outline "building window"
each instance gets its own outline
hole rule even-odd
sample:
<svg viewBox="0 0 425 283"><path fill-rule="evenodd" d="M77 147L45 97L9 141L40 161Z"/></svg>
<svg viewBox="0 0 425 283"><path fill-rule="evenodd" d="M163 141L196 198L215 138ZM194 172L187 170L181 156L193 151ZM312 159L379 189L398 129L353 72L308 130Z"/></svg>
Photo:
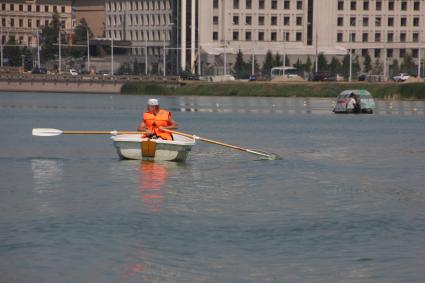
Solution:
<svg viewBox="0 0 425 283"><path fill-rule="evenodd" d="M61 6L61 12L64 13L65 13L65 6Z"/></svg>
<svg viewBox="0 0 425 283"><path fill-rule="evenodd" d="M350 26L354 27L355 25L356 27L356 17L350 17Z"/></svg>
<svg viewBox="0 0 425 283"><path fill-rule="evenodd" d="M36 8L36 12L40 12L40 5L37 5Z"/></svg>
<svg viewBox="0 0 425 283"><path fill-rule="evenodd" d="M30 5L27 6L27 11L31 12L32 10L32 6Z"/></svg>
<svg viewBox="0 0 425 283"><path fill-rule="evenodd" d="M271 9L276 10L277 8L277 0L272 0L271 5Z"/></svg>
<svg viewBox="0 0 425 283"><path fill-rule="evenodd" d="M393 17L389 17L388 20L388 26L392 27L393 25L394 27L394 18Z"/></svg>
<svg viewBox="0 0 425 283"><path fill-rule="evenodd" d="M351 33L351 42L356 42L356 33Z"/></svg>
<svg viewBox="0 0 425 283"><path fill-rule="evenodd" d="M419 53L418 50L419 49L412 49L412 57L414 58L418 58Z"/></svg>
<svg viewBox="0 0 425 283"><path fill-rule="evenodd" d="M264 16L259 16L258 19L258 25L263 26L264 26L265 20Z"/></svg>
<svg viewBox="0 0 425 283"><path fill-rule="evenodd" d="M303 1L300 1L298 0L296 6L297 4L297 10L302 10L303 8Z"/></svg>
<svg viewBox="0 0 425 283"><path fill-rule="evenodd" d="M20 4L19 7L19 11L21 11L22 13L23 9L23 4Z"/></svg>
<svg viewBox="0 0 425 283"><path fill-rule="evenodd" d="M290 8L290 1L289 0L285 0L284 3L284 9L289 10Z"/></svg>
<svg viewBox="0 0 425 283"><path fill-rule="evenodd" d="M258 3L259 9L264 9L265 7L265 5L264 0L259 0L259 5Z"/></svg>
<svg viewBox="0 0 425 283"><path fill-rule="evenodd" d="M10 4L10 11L14 11L14 4Z"/></svg>
<svg viewBox="0 0 425 283"><path fill-rule="evenodd" d="M368 49L362 49L361 52L362 56L364 57L368 55Z"/></svg>
<svg viewBox="0 0 425 283"><path fill-rule="evenodd" d="M237 31L233 32L233 39L234 41L238 41L239 39L239 33L240 32Z"/></svg>
<svg viewBox="0 0 425 283"><path fill-rule="evenodd" d="M392 58L393 56L393 49L387 49L387 56L388 58Z"/></svg>
<svg viewBox="0 0 425 283"><path fill-rule="evenodd" d="M339 26L343 26L344 24L344 18L342 17L338 17L337 21L337 25Z"/></svg>
<svg viewBox="0 0 425 283"><path fill-rule="evenodd" d="M338 1L338 10L340 11L344 10L344 1Z"/></svg>
<svg viewBox="0 0 425 283"><path fill-rule="evenodd" d="M412 41L415 42L419 42L419 33L416 32L412 34Z"/></svg>
<svg viewBox="0 0 425 283"><path fill-rule="evenodd" d="M404 27L406 26L407 22L407 18L403 17L400 19L400 25Z"/></svg>
<svg viewBox="0 0 425 283"><path fill-rule="evenodd" d="M413 5L413 10L415 11L419 11L420 9L420 2L419 1L415 1Z"/></svg>
<svg viewBox="0 0 425 283"><path fill-rule="evenodd" d="M6 9L6 4L4 3L2 3L2 11L5 11Z"/></svg>
<svg viewBox="0 0 425 283"><path fill-rule="evenodd" d="M32 20L30 19L28 19L28 28L32 28Z"/></svg>
<svg viewBox="0 0 425 283"><path fill-rule="evenodd" d="M368 11L369 9L369 1L368 0L364 0L363 3L363 9L364 11Z"/></svg>
<svg viewBox="0 0 425 283"><path fill-rule="evenodd" d="M246 16L245 23L247 25L252 25L252 17L250 16Z"/></svg>
<svg viewBox="0 0 425 283"><path fill-rule="evenodd" d="M45 20L45 22L44 26L46 26L46 28L49 24L49 20Z"/></svg>
<svg viewBox="0 0 425 283"><path fill-rule="evenodd" d="M213 16L213 23L214 25L218 25L219 23L219 17L217 16Z"/></svg>
<svg viewBox="0 0 425 283"><path fill-rule="evenodd" d="M413 18L413 26L418 27L420 22L420 19L418 17L414 17L416 18Z"/></svg>
<svg viewBox="0 0 425 283"><path fill-rule="evenodd" d="M258 40L260 41L264 41L264 32L259 32L258 35Z"/></svg>
<svg viewBox="0 0 425 283"><path fill-rule="evenodd" d="M239 25L239 16L233 16L233 24L235 25Z"/></svg>
<svg viewBox="0 0 425 283"><path fill-rule="evenodd" d="M239 9L239 0L233 0L233 9Z"/></svg>
<svg viewBox="0 0 425 283"><path fill-rule="evenodd" d="M365 27L369 26L369 18L367 17L363 17L362 23L363 21L363 26Z"/></svg>
<svg viewBox="0 0 425 283"><path fill-rule="evenodd" d="M218 40L218 32L213 32L213 40L216 41Z"/></svg>
<svg viewBox="0 0 425 283"><path fill-rule="evenodd" d="M376 17L375 20L375 26L377 27L381 27L382 23L382 18L380 17Z"/></svg>
<svg viewBox="0 0 425 283"><path fill-rule="evenodd" d="M296 41L302 41L302 32L297 32L296 35Z"/></svg>
<svg viewBox="0 0 425 283"><path fill-rule="evenodd" d="M375 35L375 42L381 42L381 33L380 32L376 32Z"/></svg>
<svg viewBox="0 0 425 283"><path fill-rule="evenodd" d="M407 11L407 2L406 1L402 1L401 4L401 10L403 11Z"/></svg>
<svg viewBox="0 0 425 283"><path fill-rule="evenodd" d="M249 31L248 30L245 34L245 40L247 41L251 41L252 39L252 33Z"/></svg>
<svg viewBox="0 0 425 283"><path fill-rule="evenodd" d="M339 32L338 34L337 32L337 42L343 42L343 33Z"/></svg>
<svg viewBox="0 0 425 283"><path fill-rule="evenodd" d="M252 9L252 0L246 0L246 9Z"/></svg>
<svg viewBox="0 0 425 283"><path fill-rule="evenodd" d="M297 17L296 20L296 25L298 26L302 26L303 22L303 18L301 17Z"/></svg>
<svg viewBox="0 0 425 283"><path fill-rule="evenodd" d="M219 0L214 0L213 3L213 9L218 9L219 7Z"/></svg>
<svg viewBox="0 0 425 283"><path fill-rule="evenodd" d="M356 3L358 2L354 1L351 1L350 4L350 8L353 12L354 11L356 10Z"/></svg>
<svg viewBox="0 0 425 283"><path fill-rule="evenodd" d="M53 6L53 12L56 13L57 13L57 6Z"/></svg>
<svg viewBox="0 0 425 283"><path fill-rule="evenodd" d="M41 23L40 24L40 20L36 20L36 27L40 27Z"/></svg>
<svg viewBox="0 0 425 283"><path fill-rule="evenodd" d="M14 27L15 23L15 21L12 17L12 19L10 19L10 26L13 27Z"/></svg>
<svg viewBox="0 0 425 283"><path fill-rule="evenodd" d="M271 32L271 41L277 41L277 32Z"/></svg>
<svg viewBox="0 0 425 283"><path fill-rule="evenodd" d="M290 40L290 33L289 32L285 32L284 31L283 36L284 41L289 42Z"/></svg>
<svg viewBox="0 0 425 283"><path fill-rule="evenodd" d="M368 33L366 32L362 34L362 41L364 42L368 42Z"/></svg>
<svg viewBox="0 0 425 283"><path fill-rule="evenodd" d="M387 42L393 42L394 40L394 34L391 32L390 31L387 35Z"/></svg>
<svg viewBox="0 0 425 283"><path fill-rule="evenodd" d="M376 11L381 11L382 9L382 1L377 1L376 4Z"/></svg>
<svg viewBox="0 0 425 283"><path fill-rule="evenodd" d="M399 57L403 58L403 56L404 58L406 54L406 50L403 48L399 50Z"/></svg>
<svg viewBox="0 0 425 283"><path fill-rule="evenodd" d="M401 32L400 35L400 42L406 42L406 33L405 32Z"/></svg>
<svg viewBox="0 0 425 283"><path fill-rule="evenodd" d="M276 26L277 24L277 16L272 16L271 19L271 24L272 26Z"/></svg>
<svg viewBox="0 0 425 283"><path fill-rule="evenodd" d="M23 19L19 19L19 27L21 27L22 29L23 25Z"/></svg>
<svg viewBox="0 0 425 283"><path fill-rule="evenodd" d="M393 1L389 1L388 4L388 9L389 11L393 11L394 9L394 2Z"/></svg>
<svg viewBox="0 0 425 283"><path fill-rule="evenodd" d="M284 19L284 26L289 26L290 24L290 17L289 16L285 16Z"/></svg>
<svg viewBox="0 0 425 283"><path fill-rule="evenodd" d="M381 52L381 50L379 49L374 49L374 57L376 58L380 58Z"/></svg>

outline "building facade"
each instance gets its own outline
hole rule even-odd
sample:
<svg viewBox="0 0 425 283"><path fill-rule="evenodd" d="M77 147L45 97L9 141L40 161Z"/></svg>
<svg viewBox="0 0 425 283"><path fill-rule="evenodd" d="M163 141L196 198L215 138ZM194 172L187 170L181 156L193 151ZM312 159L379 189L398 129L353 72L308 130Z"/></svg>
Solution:
<svg viewBox="0 0 425 283"><path fill-rule="evenodd" d="M80 23L81 19L85 19L89 27L93 33L94 37L104 37L105 25L105 0L74 0L73 7L73 16L77 25Z"/></svg>
<svg viewBox="0 0 425 283"><path fill-rule="evenodd" d="M54 13L58 13L63 29L70 32L71 34L74 23L72 17L72 1L70 0L61 1L57 0L8 0L0 2L1 39L3 44L7 43L11 38L15 39L15 42L20 45L33 46L37 46L37 30L41 30L45 26L49 24L53 17Z"/></svg>

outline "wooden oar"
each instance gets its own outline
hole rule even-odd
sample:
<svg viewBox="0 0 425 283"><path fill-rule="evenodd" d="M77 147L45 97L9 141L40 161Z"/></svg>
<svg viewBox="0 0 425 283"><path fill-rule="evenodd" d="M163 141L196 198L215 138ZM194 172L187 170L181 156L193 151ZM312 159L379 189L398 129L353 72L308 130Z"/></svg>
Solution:
<svg viewBox="0 0 425 283"><path fill-rule="evenodd" d="M269 160L278 160L282 158L279 155L271 153L264 152L256 150L244 148L239 146L229 144L205 138L190 134L168 129L163 129L163 131L167 131L171 133L203 141L209 143L226 147L237 150L242 151L256 155L261 156Z"/></svg>
<svg viewBox="0 0 425 283"><path fill-rule="evenodd" d="M69 135L111 135L132 134L144 134L144 132L122 131L65 131L57 129L43 128L34 128L32 131L32 135L35 136L41 136L45 137L56 136L64 134Z"/></svg>

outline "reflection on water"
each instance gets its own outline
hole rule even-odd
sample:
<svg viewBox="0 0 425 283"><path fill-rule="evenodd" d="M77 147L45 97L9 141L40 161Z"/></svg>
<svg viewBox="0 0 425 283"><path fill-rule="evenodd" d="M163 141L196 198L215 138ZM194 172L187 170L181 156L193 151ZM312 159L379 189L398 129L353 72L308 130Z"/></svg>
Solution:
<svg viewBox="0 0 425 283"><path fill-rule="evenodd" d="M139 170L140 173L139 178L139 191L142 202L144 206L148 208L151 213L157 213L161 211L161 207L164 201L165 190L165 186L168 180L168 169L166 165L160 163L150 162L146 162L144 161L140 163Z"/></svg>

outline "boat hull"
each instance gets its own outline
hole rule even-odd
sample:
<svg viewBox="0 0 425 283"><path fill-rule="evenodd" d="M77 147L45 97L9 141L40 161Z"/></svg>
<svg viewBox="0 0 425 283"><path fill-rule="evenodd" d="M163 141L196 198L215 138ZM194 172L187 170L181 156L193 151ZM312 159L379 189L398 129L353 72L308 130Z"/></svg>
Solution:
<svg viewBox="0 0 425 283"><path fill-rule="evenodd" d="M195 145L195 140L180 136L174 136L174 141L167 141L159 139L157 140L143 138L139 135L119 135L112 138L119 157L122 159L135 160L164 161L185 162L193 145Z"/></svg>

